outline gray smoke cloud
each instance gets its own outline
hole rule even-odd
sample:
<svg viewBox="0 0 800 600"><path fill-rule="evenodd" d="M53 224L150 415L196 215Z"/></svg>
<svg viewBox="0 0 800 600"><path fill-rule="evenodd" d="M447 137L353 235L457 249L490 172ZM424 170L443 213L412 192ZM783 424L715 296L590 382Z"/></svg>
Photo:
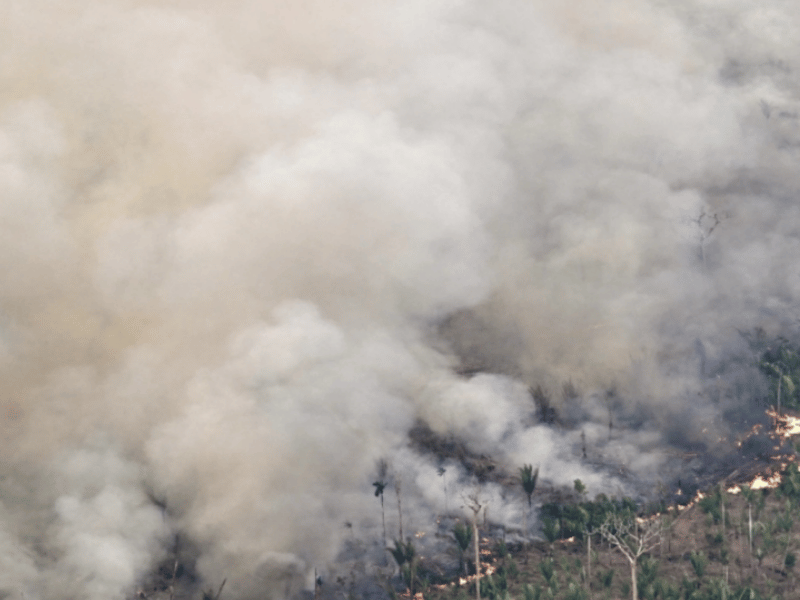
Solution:
<svg viewBox="0 0 800 600"><path fill-rule="evenodd" d="M381 518L370 488L377 461L387 458L404 494L410 530L430 527L430 515L461 510L470 475L455 461L447 462L450 498L434 460L408 448L408 432L420 419L441 437L454 436L475 454L488 453L512 472L523 463L541 464L542 480L559 486L581 477L591 492L628 492L632 482L597 465L622 465L648 486L669 475L669 444L716 443L758 390L741 330L793 336L798 298L800 98L800 17L792 2L615 0L531 1L322 2L83 0L9 2L0 7L0 486L0 594L13 599L127 598L166 555L177 534L193 541L202 586L215 586L227 577L226 598L290 597L309 587L315 567L331 570L350 534L379 540ZM561 430L535 420L528 387L543 385L567 421ZM514 527L522 521L518 499L487 485L492 518ZM588 463L580 457L581 433L597 459ZM486 371L472 378L457 374L464 368Z"/></svg>

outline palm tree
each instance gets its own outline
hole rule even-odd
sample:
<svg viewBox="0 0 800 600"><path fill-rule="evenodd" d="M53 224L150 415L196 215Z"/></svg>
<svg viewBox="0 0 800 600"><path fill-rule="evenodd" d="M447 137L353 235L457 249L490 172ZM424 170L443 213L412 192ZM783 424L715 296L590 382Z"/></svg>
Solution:
<svg viewBox="0 0 800 600"><path fill-rule="evenodd" d="M528 512L530 512L532 505L532 496L535 490L538 478L539 468L537 467L534 472L532 465L526 464L521 468L519 470L521 484L528 500ZM528 529L527 524L527 519L528 513L523 510L524 522L524 534L527 536Z"/></svg>
<svg viewBox="0 0 800 600"><path fill-rule="evenodd" d="M445 515L448 511L447 504L447 487L445 473L446 475L446 469L443 467L439 467L437 471L438 475L443 479L444 494L445 508Z"/></svg>
<svg viewBox="0 0 800 600"><path fill-rule="evenodd" d="M413 597L416 578L416 571L419 559L416 554L416 549L409 538L405 543L401 540L394 540L395 548L389 548L400 570L401 578L405 580L409 592Z"/></svg>
<svg viewBox="0 0 800 600"><path fill-rule="evenodd" d="M375 497L380 497L381 502L382 514L383 536L383 544L385 548L387 544L386 541L385 515L384 504L384 491L388 483L384 481L379 480L372 483L375 488Z"/></svg>
<svg viewBox="0 0 800 600"><path fill-rule="evenodd" d="M380 497L382 513L383 537L383 544L384 548L387 547L385 522L384 493L385 489L388 484L387 478L388 468L388 464L386 460L382 459L377 462L378 479L372 484L375 488L374 497Z"/></svg>
<svg viewBox="0 0 800 600"><path fill-rule="evenodd" d="M468 575L467 563L465 559L465 555L469 548L472 535L471 529L463 523L457 522L452 531L459 549L459 553L460 565L464 567L465 576Z"/></svg>
<svg viewBox="0 0 800 600"><path fill-rule="evenodd" d="M398 508L399 535L399 538L402 539L403 535L402 511L401 500L401 481L399 477L395 475L394 483L394 487L396 495Z"/></svg>

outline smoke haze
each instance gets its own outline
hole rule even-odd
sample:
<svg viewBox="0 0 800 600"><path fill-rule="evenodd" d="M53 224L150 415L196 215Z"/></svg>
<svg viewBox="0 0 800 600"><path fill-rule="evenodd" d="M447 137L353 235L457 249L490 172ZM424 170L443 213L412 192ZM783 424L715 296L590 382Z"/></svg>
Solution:
<svg viewBox="0 0 800 600"><path fill-rule="evenodd" d="M628 491L631 482L597 465L622 465L648 486L670 476L670 445L715 444L747 413L760 388L742 332L794 335L799 294L800 223L798 153L800 146L800 14L792 1L606 0L476 2L460 0L342 2L73 0L5 0L0 12L0 597L34 600L127 598L169 552L176 535L192 541L201 586L214 588L227 577L226 598L290 597L309 587L315 568L331 570L349 534L380 541L380 512L371 491L377 460L389 459L392 481L401 482L408 530L427 528L432 514L459 510L470 477L457 462L441 463L408 448L408 433L418 421L513 470L524 463L540 464L542 480L559 486L581 477L591 493ZM559 430L534 418L529 386L545 388L566 421ZM518 501L489 485L493 520L519 527ZM581 431L596 461L581 460ZM437 468L447 467L449 498ZM618 435L609 441L609 419L616 420Z"/></svg>

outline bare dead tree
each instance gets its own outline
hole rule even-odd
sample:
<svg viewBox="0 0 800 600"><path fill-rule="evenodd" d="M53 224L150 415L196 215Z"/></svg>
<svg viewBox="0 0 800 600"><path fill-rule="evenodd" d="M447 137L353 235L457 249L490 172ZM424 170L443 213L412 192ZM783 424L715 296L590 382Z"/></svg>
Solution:
<svg viewBox="0 0 800 600"><path fill-rule="evenodd" d="M635 515L622 513L611 513L599 530L601 535L609 544L617 549L628 561L631 569L631 584L632 600L638 600L637 577L637 568L639 557L653 550L661 541L663 526L661 519L657 517L650 520L638 520Z"/></svg>
<svg viewBox="0 0 800 600"><path fill-rule="evenodd" d="M721 219L718 213L711 214L707 213L703 210L697 218L692 221L697 225L699 231L701 260L704 270L706 267L706 261L705 246L706 242L713 232L721 222Z"/></svg>

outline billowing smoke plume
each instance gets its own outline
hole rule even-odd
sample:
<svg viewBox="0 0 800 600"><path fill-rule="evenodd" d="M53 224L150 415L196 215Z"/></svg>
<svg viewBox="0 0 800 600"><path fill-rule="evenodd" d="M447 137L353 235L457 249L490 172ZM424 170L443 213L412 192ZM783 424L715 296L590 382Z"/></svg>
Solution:
<svg viewBox="0 0 800 600"><path fill-rule="evenodd" d="M488 453L512 472L523 463L540 464L542 480L565 485L580 476L592 492L624 492L626 481L597 468L598 463L625 465L635 478L655 484L668 468L668 444L713 444L758 391L743 331L790 335L800 294L799 120L800 14L792 2L678 0L546 1L278 1L8 0L0 8L0 507L0 596L27 600L125 598L168 555L176 537L191 541L201 585L216 586L227 577L226 598L287 597L308 588L314 568L333 564L349 534L380 540L380 514L370 486L380 459L388 460L411 527L425 528L425 515L460 509L469 477L457 460L441 463L408 447L408 433L419 423L477 455ZM560 412L561 431L535 419L529 390L538 386ZM493 519L519 526L520 514L489 485ZM582 460L581 443L601 459Z"/></svg>

